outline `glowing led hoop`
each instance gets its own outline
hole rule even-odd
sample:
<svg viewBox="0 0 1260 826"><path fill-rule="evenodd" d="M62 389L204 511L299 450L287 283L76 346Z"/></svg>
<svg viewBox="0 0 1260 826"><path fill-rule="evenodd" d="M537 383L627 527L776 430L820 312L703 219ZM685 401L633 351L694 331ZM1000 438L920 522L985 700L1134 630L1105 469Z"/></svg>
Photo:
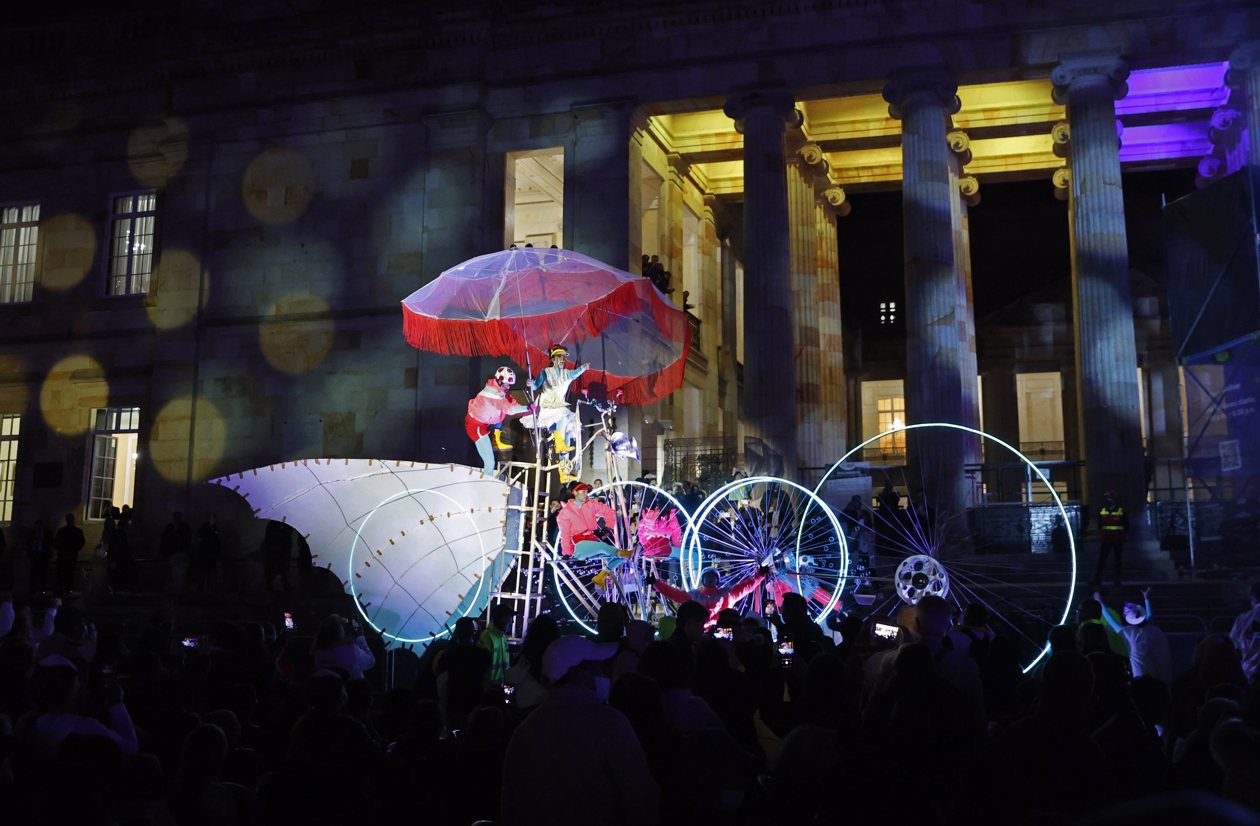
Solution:
<svg viewBox="0 0 1260 826"><path fill-rule="evenodd" d="M1070 525L1068 515L1058 494L1049 479L1031 459L1004 440L968 426L946 422L932 422L907 425L887 431L864 441L851 449L828 469L815 489L815 493L819 492L834 472L847 462L853 455L867 446L894 434L922 428L941 427L969 433L994 442L1011 451L1025 462L1048 489L1066 525ZM1077 572L1076 544L1073 531L1069 529L1068 534L1071 571L1068 594L1061 617L1056 624L1061 625L1067 620L1074 597ZM1050 650L1048 641L1036 658L1023 668L1023 673L1030 672Z"/></svg>
<svg viewBox="0 0 1260 826"><path fill-rule="evenodd" d="M361 540L361 534L379 509L397 500L417 494L431 494L439 496L454 504L459 511L468 517L481 548L482 573L477 579L477 588L471 600L467 602L468 607L458 618L466 617L477 603L486 581L487 556L485 550L485 541L479 528L469 512L463 510L463 505L452 497L439 491L427 488L410 488L391 496L377 505L369 512L355 532L350 551L348 565L348 580L351 596L356 608L367 624L383 636L400 643L427 643L449 635L453 630L451 626L447 626L441 631L431 636L412 639L390 634L380 628L370 619L360 603L355 587L355 551Z"/></svg>
<svg viewBox="0 0 1260 826"><path fill-rule="evenodd" d="M715 507L724 502L728 493L741 487L763 484L777 484L796 489L805 495L808 503L803 510L797 536L796 555L800 557L805 515L816 505L826 514L838 539L840 550L840 567L838 573L838 580L829 600L814 621L821 624L839 601L848 574L849 558L847 541L839 522L832 509L813 492L803 486L789 480L770 476L757 476L737 479L727 483L709 495L700 506L696 514L690 521L683 537L683 548L680 559L684 588L691 591L699 586L700 569L703 565L703 554L700 542L699 526L705 522ZM802 589L798 565L796 575L798 594Z"/></svg>
<svg viewBox="0 0 1260 826"><path fill-rule="evenodd" d="M597 628L588 624L579 616L565 596L565 587L560 580L560 567L567 564L569 557L565 557L560 551L560 538L558 534L552 549L553 558L552 562L553 578L561 603L571 618L581 627L590 634L598 634ZM662 489L645 483L632 480L625 480L609 483L589 492L587 497L592 497L601 492L621 487L637 487L662 496L687 520L687 530L690 530L691 520L687 511L676 498ZM681 556L684 552L680 550L680 566ZM686 532L684 532L684 549ZM626 530L631 531L627 524Z"/></svg>

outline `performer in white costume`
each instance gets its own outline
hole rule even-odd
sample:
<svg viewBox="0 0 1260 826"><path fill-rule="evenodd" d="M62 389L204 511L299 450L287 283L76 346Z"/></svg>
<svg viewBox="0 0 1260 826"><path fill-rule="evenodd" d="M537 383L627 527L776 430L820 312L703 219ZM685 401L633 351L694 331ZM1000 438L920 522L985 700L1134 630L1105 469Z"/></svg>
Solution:
<svg viewBox="0 0 1260 826"><path fill-rule="evenodd" d="M551 429L554 448L557 456L562 457L577 450L580 446L580 429L576 411L568 406L566 398L570 385L591 366L586 362L575 369L565 368L565 362L568 352L563 346L557 345L550 349L551 366L544 369L531 383L531 389L537 392L537 415L522 418L522 425Z"/></svg>

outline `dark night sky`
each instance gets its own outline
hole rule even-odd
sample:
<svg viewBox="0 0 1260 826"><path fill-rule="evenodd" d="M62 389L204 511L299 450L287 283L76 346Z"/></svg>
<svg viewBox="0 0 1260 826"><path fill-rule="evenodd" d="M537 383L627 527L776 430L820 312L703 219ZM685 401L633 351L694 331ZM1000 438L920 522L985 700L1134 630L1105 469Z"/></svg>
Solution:
<svg viewBox="0 0 1260 826"><path fill-rule="evenodd" d="M988 183L981 186L981 203L970 210L971 246L975 311L977 320L1038 290L1047 288L1070 300L1070 257L1067 206L1055 198L1049 180ZM841 290L846 324L861 323L869 336L874 330L878 301L892 300L904 307L901 191L854 194L852 214L838 221ZM1192 169L1127 174L1124 179L1131 267L1145 271L1162 282L1163 252L1159 225L1162 195L1170 201L1195 189ZM888 331L900 338L902 331Z"/></svg>

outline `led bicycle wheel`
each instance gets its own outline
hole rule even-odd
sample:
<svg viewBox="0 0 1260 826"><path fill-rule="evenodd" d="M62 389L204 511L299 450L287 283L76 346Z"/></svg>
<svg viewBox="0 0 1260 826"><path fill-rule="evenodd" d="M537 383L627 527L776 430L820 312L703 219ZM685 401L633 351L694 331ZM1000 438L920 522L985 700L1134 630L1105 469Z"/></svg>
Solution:
<svg viewBox="0 0 1260 826"><path fill-rule="evenodd" d="M558 600L572 619L587 632L595 633L599 606L606 602L619 602L626 606L632 619L651 619L655 605L660 605L660 597L644 583L649 572L665 579L679 564L677 549L690 522L688 515L677 499L664 490L641 482L625 480L611 482L590 492L589 496L605 502L616 516L607 527L611 533L607 551L581 558L580 551L570 556L563 555L558 535L550 547L551 567Z"/></svg>
<svg viewBox="0 0 1260 826"><path fill-rule="evenodd" d="M1048 474L1010 444L978 430L950 423L924 423L888 431L856 446L827 471L815 491L821 493L830 482L847 479L850 491L868 481L871 491L882 485L874 507L864 507L863 524L850 527L874 533L873 552L860 561L869 574L871 613L893 613L901 604L915 604L926 594L940 595L962 612L972 605L984 610L989 626L1004 643L1014 645L1021 668L1028 673L1046 653L1049 630L1067 620L1074 598L1077 562L1071 517ZM861 459L863 448L893 440L902 445L906 431L915 432L909 453L913 462L916 444L928 447L930 439L983 439L986 464L964 499L935 491L915 466L876 467L848 464ZM964 467L958 467L958 483L964 482ZM841 519L854 521L847 508Z"/></svg>
<svg viewBox="0 0 1260 826"><path fill-rule="evenodd" d="M745 590L762 568L767 571L766 581L735 606L743 613L759 610L763 593L770 592L778 602L788 592L800 593L807 600L811 617L820 624L836 608L848 576L848 547L841 525L833 510L812 491L796 483L776 477L757 477L734 480L715 491L698 507L684 541L682 580L684 589L697 589L704 569L714 569L722 588Z"/></svg>

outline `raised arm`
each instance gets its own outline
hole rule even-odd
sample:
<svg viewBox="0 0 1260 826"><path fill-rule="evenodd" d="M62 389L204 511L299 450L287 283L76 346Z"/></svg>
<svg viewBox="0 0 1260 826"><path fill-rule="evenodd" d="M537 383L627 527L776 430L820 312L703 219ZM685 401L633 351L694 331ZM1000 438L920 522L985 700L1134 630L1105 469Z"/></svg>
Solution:
<svg viewBox="0 0 1260 826"><path fill-rule="evenodd" d="M692 599L692 595L688 592L658 580L651 583L653 588L664 597L677 605L679 605Z"/></svg>
<svg viewBox="0 0 1260 826"><path fill-rule="evenodd" d="M1093 598L1100 604L1102 618L1112 630L1118 633L1122 630L1122 626L1114 613L1106 606L1098 592L1094 592Z"/></svg>

